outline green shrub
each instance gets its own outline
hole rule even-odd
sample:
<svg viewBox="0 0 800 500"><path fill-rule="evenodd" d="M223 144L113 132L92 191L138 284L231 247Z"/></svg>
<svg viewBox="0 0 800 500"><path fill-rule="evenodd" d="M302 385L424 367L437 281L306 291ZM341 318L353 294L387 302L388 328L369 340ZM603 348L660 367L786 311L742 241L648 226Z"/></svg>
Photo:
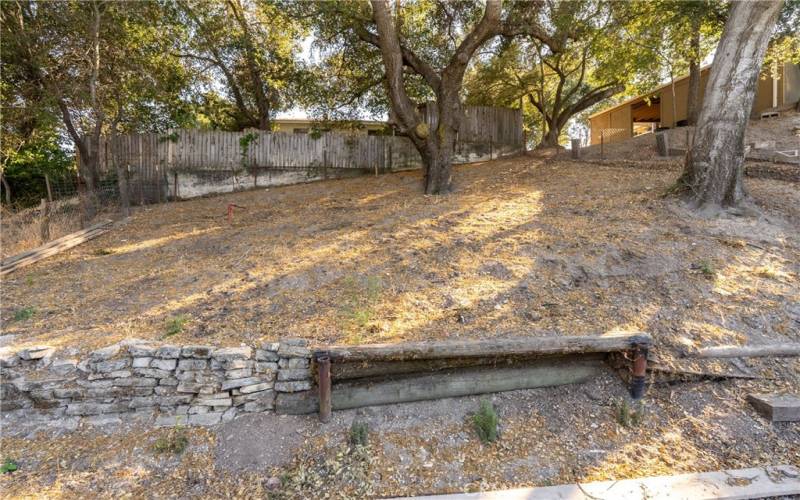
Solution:
<svg viewBox="0 0 800 500"><path fill-rule="evenodd" d="M644 407L641 401L630 405L627 399L622 399L616 406L616 419L619 424L625 427L636 427L640 425L644 418Z"/></svg>
<svg viewBox="0 0 800 500"><path fill-rule="evenodd" d="M23 321L27 320L31 318L35 315L36 311L35 307L26 307L15 311L14 316L14 321Z"/></svg>
<svg viewBox="0 0 800 500"><path fill-rule="evenodd" d="M13 472L18 470L18 464L14 460L6 458L0 468L0 473L4 474Z"/></svg>
<svg viewBox="0 0 800 500"><path fill-rule="evenodd" d="M184 429L180 426L176 426L164 437L158 438L153 445L153 450L157 453L165 453L180 454L185 450L189 443L189 439Z"/></svg>
<svg viewBox="0 0 800 500"><path fill-rule="evenodd" d="M165 336L170 336L178 334L182 332L185 326L189 319L184 315L179 315L166 320L166 327Z"/></svg>
<svg viewBox="0 0 800 500"><path fill-rule="evenodd" d="M357 421L353 421L349 430L349 440L350 445L355 446L366 446L368 443L368 424L365 422Z"/></svg>
<svg viewBox="0 0 800 500"><path fill-rule="evenodd" d="M474 414L472 418L474 426L479 438L484 444L496 441L498 436L498 424L499 420L495 410L491 402L487 400L482 400L478 412Z"/></svg>

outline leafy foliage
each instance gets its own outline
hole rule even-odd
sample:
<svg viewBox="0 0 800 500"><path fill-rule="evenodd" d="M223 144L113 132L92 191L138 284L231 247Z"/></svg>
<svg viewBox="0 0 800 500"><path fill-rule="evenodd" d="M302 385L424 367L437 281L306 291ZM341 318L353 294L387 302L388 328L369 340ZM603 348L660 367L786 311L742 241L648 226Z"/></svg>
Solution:
<svg viewBox="0 0 800 500"><path fill-rule="evenodd" d="M3 463L0 467L0 474L4 474L13 472L17 471L19 467L16 461L12 460L13 459L6 458Z"/></svg>
<svg viewBox="0 0 800 500"><path fill-rule="evenodd" d="M184 315L180 315L170 318L166 321L165 330L165 337L172 336L178 334L182 332L185 326L188 321L188 317Z"/></svg>
<svg viewBox="0 0 800 500"><path fill-rule="evenodd" d="M153 450L157 453L169 453L178 455L184 452L189 443L189 438L185 429L181 426L176 426L168 432L166 436L158 438L153 445Z"/></svg>
<svg viewBox="0 0 800 500"><path fill-rule="evenodd" d="M15 311L14 316L14 321L25 321L32 318L36 314L36 310L33 306L29 306Z"/></svg>
<svg viewBox="0 0 800 500"><path fill-rule="evenodd" d="M473 415L472 419L474 427L479 438L484 444L496 441L498 437L498 426L499 420L495 410L492 404L489 400L482 400L478 411Z"/></svg>
<svg viewBox="0 0 800 500"><path fill-rule="evenodd" d="M358 421L353 421L348 432L348 441L351 446L366 446L368 443L368 425L366 422Z"/></svg>

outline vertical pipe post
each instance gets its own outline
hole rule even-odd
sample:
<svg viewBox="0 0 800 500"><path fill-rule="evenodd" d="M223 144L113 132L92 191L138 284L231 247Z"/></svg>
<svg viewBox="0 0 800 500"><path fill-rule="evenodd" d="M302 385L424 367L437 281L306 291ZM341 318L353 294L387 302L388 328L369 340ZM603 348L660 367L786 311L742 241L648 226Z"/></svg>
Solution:
<svg viewBox="0 0 800 500"><path fill-rule="evenodd" d="M634 350L631 386L630 390L632 399L639 400L643 397L645 390L647 358L648 351L646 348L638 347Z"/></svg>
<svg viewBox="0 0 800 500"><path fill-rule="evenodd" d="M319 418L321 422L326 423L330 421L332 408L331 399L331 386L330 357L325 353L319 353L316 360L318 370L319 400Z"/></svg>

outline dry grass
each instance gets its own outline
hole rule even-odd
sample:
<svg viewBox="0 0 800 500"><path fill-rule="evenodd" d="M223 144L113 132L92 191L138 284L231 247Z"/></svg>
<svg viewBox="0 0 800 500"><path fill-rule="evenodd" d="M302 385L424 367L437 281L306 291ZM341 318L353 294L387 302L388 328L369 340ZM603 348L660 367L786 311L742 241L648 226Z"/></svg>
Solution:
<svg viewBox="0 0 800 500"><path fill-rule="evenodd" d="M3 207L1 214L1 220L0 243L3 259L34 248L46 243L41 237L41 228L44 217L39 207L35 207L13 212ZM81 229L81 210L78 199L74 197L55 201L50 205L49 232L50 237L48 241L59 238ZM117 215L117 207L112 204L99 207L94 220L88 223L91 224L100 219L104 220Z"/></svg>
<svg viewBox="0 0 800 500"><path fill-rule="evenodd" d="M797 275L800 194L792 184L768 180L748 180L748 186L767 217L702 218L662 195L678 173L580 164L537 158L521 158L456 168L457 192L444 198L420 195L420 174L415 172L259 190L146 208L133 216L130 222L92 241L6 277L1 293L5 333L19 334L16 345L31 343L92 349L129 337L164 339L166 321L181 316L186 326L168 342L231 345L297 335L319 342L391 342L407 340L508 335L565 335L596 334L615 329L640 329L654 334L662 346L702 343L739 343L754 335L796 339L798 330L791 305L800 299ZM11 322L15 310L34 306L38 315L26 321ZM755 271L769 262L776 279L765 279ZM240 205L231 224L226 221L226 204ZM697 271L703 262L714 263L713 277Z"/></svg>

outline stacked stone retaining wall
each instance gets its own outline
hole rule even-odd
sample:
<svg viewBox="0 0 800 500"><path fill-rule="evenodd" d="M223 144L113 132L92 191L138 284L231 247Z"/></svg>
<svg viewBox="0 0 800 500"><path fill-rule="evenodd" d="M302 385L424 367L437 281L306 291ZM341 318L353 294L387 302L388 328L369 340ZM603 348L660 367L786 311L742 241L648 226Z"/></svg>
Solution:
<svg viewBox="0 0 800 500"><path fill-rule="evenodd" d="M235 418L237 414L274 411L277 395L312 390L311 351L303 339L288 339L278 342L254 346L217 348L203 345L180 346L131 341L115 344L93 352L83 359L57 357L53 348L42 346L0 355L0 406L4 419L17 417L28 418L107 421L110 417L137 414L154 417L159 425L212 425Z"/></svg>

